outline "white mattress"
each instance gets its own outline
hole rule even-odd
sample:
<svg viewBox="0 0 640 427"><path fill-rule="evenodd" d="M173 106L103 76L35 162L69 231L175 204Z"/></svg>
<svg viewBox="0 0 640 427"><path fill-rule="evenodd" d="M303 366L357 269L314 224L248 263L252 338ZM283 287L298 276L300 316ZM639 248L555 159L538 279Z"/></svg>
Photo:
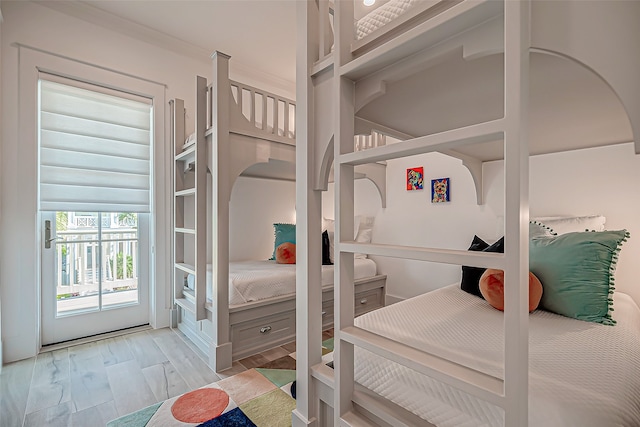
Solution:
<svg viewBox="0 0 640 427"><path fill-rule="evenodd" d="M530 314L529 426L534 427L581 427L640 426L640 309L627 294L616 293L614 300L616 326L608 326L571 319L540 310ZM457 284L365 314L355 320L356 325L376 333L426 351L425 342L435 346L439 355L503 379L503 313L492 308L483 300L460 290ZM488 426L503 426L503 411L498 408L467 394L361 349L356 349L356 379L359 383L437 425L445 427Z"/></svg>
<svg viewBox="0 0 640 427"><path fill-rule="evenodd" d="M264 261L246 261L230 263L229 282L229 305L236 305L258 300L295 293L296 264L278 264L274 261L266 260ZM358 279L376 275L377 269L375 261L368 259L354 259L354 278ZM322 265L322 286L334 284L334 265ZM211 265L207 265L207 299L211 300L211 284L212 278ZM187 281L189 288L194 289L194 276L188 275Z"/></svg>
<svg viewBox="0 0 640 427"><path fill-rule="evenodd" d="M398 17L403 14L409 9L420 1L425 1L423 0L392 0L375 9L356 22L356 32L357 40L359 40Z"/></svg>

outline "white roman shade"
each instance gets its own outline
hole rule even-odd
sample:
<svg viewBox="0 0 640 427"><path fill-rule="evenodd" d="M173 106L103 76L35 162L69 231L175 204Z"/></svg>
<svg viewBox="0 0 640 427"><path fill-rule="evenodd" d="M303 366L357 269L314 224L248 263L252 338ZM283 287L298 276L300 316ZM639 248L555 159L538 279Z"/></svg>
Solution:
<svg viewBox="0 0 640 427"><path fill-rule="evenodd" d="M39 148L40 152L39 189L40 210L47 211L124 212L150 212L150 174L152 114L151 100L123 93L121 97L115 91L89 85L60 83L60 78L53 77L49 79L41 78L39 82Z"/></svg>

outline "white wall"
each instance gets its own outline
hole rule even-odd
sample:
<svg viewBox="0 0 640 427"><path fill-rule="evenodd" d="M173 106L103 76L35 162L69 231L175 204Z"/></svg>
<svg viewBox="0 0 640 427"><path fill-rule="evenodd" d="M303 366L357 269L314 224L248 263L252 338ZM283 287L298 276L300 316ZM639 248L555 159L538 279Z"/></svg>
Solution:
<svg viewBox="0 0 640 427"><path fill-rule="evenodd" d="M475 233L491 243L497 238L496 215L487 205L480 206L476 204L475 188L470 174L459 160L435 153L387 161L387 207L382 209L379 195L371 182L367 180L356 180L355 214L376 214L372 238L372 242L381 243L459 249L467 249ZM392 298L406 298L456 282L460 277L460 267L434 263L378 257L372 257L378 265L378 273L387 275L387 294ZM430 189L431 179L449 177L451 185L451 201L447 203L430 203ZM423 190L406 191L406 168L423 166L425 178ZM333 217L333 185L323 197L323 209L325 217Z"/></svg>
<svg viewBox="0 0 640 427"><path fill-rule="evenodd" d="M530 207L531 216L603 214L606 218L605 228L610 230L627 229L632 236L622 247L616 273L616 290L630 294L640 306L640 287L636 286L640 272L640 265L637 261L640 251L640 192L637 187L640 180L640 155L635 155L633 143L538 156L532 157L530 161ZM485 165L485 177L491 180L502 180L504 173L502 162L494 162ZM491 186L485 194L487 198L487 204L497 211L498 207L503 205L504 198L497 187Z"/></svg>
<svg viewBox="0 0 640 427"><path fill-rule="evenodd" d="M476 206L475 191L470 174L459 161L440 154L430 154L387 162L387 209L381 209L378 195L372 184L365 180L356 182L355 213L360 214L376 214L373 242L457 249L467 249L475 233L490 243L496 240L503 234L501 217L504 213L504 169L502 161L486 163L484 167L484 191L486 205ZM640 273L640 265L636 260L640 251L640 192L637 187L640 180L640 156L634 155L633 143L530 157L530 196L531 216L601 214L607 217L606 229L628 229L632 236L623 246L616 274L616 289L628 293L640 304L640 289L636 283ZM378 257L372 257L377 261L379 273L387 274L387 292L393 298L406 298L459 281L461 273L461 267ZM424 166L426 188L433 178L451 177L451 202L442 204L431 204L427 189L419 191L408 191L404 188L406 168ZM324 217L333 217L333 185L323 196Z"/></svg>
<svg viewBox="0 0 640 427"><path fill-rule="evenodd" d="M255 260L269 259L272 255L274 247L274 223L295 223L295 182L239 177L233 188L230 205L230 231L231 235L230 250L230 261Z"/></svg>
<svg viewBox="0 0 640 427"><path fill-rule="evenodd" d="M39 305L38 296L36 229L36 212L25 212L20 200L35 200L36 194L22 194L18 182L22 179L21 164L36 161L25 156L20 144L18 129L18 49L11 44L19 43L73 59L166 84L166 100L179 97L185 100L188 120L194 116L195 90L195 75L210 76L212 66L209 58L194 59L89 23L31 2L4 2L2 11L4 16L1 45L2 63L2 126L1 202L3 208L0 225L3 240L0 244L0 262L3 267L0 273L2 308L2 334L5 362L33 356L38 350ZM170 144L168 106L165 104L166 130L159 143ZM167 283L157 283L159 292L168 300L169 288ZM170 172L163 167L155 172L166 177ZM262 85L267 90L280 93L280 88ZM191 132L194 126L192 121L187 122L187 131ZM231 75L234 80L244 81L242 75ZM35 177L26 175L27 180L34 181ZM165 194L166 200L171 200L171 194ZM158 259L159 264L169 260Z"/></svg>

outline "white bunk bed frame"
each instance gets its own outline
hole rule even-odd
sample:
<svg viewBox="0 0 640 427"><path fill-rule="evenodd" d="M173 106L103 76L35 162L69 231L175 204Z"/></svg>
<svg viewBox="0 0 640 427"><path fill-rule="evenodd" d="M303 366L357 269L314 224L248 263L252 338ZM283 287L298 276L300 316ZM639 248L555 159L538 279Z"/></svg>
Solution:
<svg viewBox="0 0 640 427"><path fill-rule="evenodd" d="M421 8L355 42L353 1L314 1L298 2L297 98L298 112L297 128L299 141L297 153L297 247L298 265L297 288L297 406L292 415L293 426L343 425L348 426L373 425L408 426L432 424L354 383L354 347L358 346L503 408L506 426L528 426L528 224L529 148L527 132L529 52L535 51L569 58L599 75L619 97L630 119L636 152L640 154L640 57L634 53L633 42L640 37L639 28L616 29L616 23L599 20L598 7L571 2L549 2L470 0L437 2L433 7ZM363 253L381 256L502 269L509 281L521 286L505 288L505 360L504 381L355 327L353 307L353 253ZM458 152L459 147L503 139L505 170L505 236L508 253L496 254L378 244L359 244L346 236L353 236L353 166L429 152L441 152L463 160L476 184L478 204L482 203L482 161ZM504 52L504 118L416 138L387 128L385 132L407 141L354 153L353 135L366 124L355 115L364 104L385 93L387 81L407 75L460 45L467 56ZM323 364L319 344L321 337L319 294L319 234L321 219L320 185L324 171L335 160L336 249L334 370ZM585 36L593 33L590 23L598 22L601 42L594 47L592 37L561 37L567 17L571 17L572 31ZM334 19L335 45L328 21L330 8ZM639 16L638 4L628 3L632 16ZM486 31L485 23L495 23Z"/></svg>
<svg viewBox="0 0 640 427"><path fill-rule="evenodd" d="M217 51L213 56L213 77L210 85L204 77L196 77L195 142L186 146L184 100L171 100L172 134L175 157L174 172L174 277L171 325L178 328L209 356L209 364L217 372L231 368L232 361L258 353L295 339L295 295L277 296L240 305L229 305L229 203L233 186L237 178L252 165L277 160L295 164L295 133L291 131L289 110L296 107L294 101L229 79L229 56ZM355 286L356 312L361 314L384 305L386 275L378 275L358 280ZM321 287L322 324L325 329L333 326L333 286ZM384 202L386 176L383 164L361 167L361 176L371 179L379 190ZM206 285L207 241L211 243L212 273L212 301L207 301ZM194 198L193 216L185 215L186 198ZM195 275L195 290L184 287L187 274ZM243 114L243 103L249 99L249 118ZM261 117L257 117L256 101L262 104ZM210 212L207 216L207 191L210 191ZM184 247L190 238L194 243L192 247ZM211 177L210 190L207 190L208 173ZM208 215L212 223L207 231ZM273 107L268 114L268 101ZM285 117L278 121L283 110Z"/></svg>

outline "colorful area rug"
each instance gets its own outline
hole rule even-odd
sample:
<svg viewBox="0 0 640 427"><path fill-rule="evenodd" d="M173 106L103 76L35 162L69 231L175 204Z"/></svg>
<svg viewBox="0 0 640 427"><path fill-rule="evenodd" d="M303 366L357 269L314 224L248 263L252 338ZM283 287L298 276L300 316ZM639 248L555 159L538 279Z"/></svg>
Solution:
<svg viewBox="0 0 640 427"><path fill-rule="evenodd" d="M295 352L267 363L260 367L251 369L165 401L161 402L108 422L106 427L143 427L188 426L217 427L291 427L291 412L296 407L295 400L291 395L291 385L295 379L296 370ZM330 362L333 348L333 338L322 342L325 363Z"/></svg>

